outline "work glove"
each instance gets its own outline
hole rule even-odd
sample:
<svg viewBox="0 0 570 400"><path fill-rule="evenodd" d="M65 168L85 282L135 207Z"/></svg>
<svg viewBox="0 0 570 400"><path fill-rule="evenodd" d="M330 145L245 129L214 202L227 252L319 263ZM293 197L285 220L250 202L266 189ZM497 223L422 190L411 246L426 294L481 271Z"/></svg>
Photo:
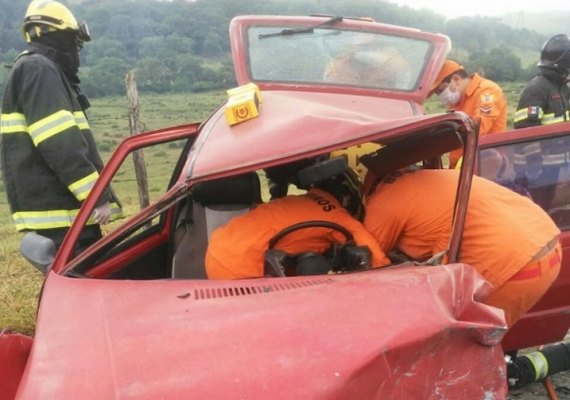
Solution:
<svg viewBox="0 0 570 400"><path fill-rule="evenodd" d="M93 212L93 217L98 224L103 225L109 223L111 216L111 207L109 202L107 202L102 205L95 208Z"/></svg>

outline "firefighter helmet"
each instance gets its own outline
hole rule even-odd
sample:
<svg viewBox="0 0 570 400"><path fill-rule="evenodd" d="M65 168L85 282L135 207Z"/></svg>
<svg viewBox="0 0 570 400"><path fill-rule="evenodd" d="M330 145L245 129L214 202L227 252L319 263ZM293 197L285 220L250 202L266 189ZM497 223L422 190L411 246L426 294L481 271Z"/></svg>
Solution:
<svg viewBox="0 0 570 400"><path fill-rule="evenodd" d="M557 34L544 43L541 50L541 57L538 66L552 68L558 70L562 70L565 72L570 69L570 37L566 34Z"/></svg>
<svg viewBox="0 0 570 400"><path fill-rule="evenodd" d="M22 29L25 39L29 42L33 37L49 31L58 30L69 30L75 32L79 41L91 41L88 29L86 24L79 24L74 16L68 8L58 1L52 0L33 0L28 7L23 21Z"/></svg>

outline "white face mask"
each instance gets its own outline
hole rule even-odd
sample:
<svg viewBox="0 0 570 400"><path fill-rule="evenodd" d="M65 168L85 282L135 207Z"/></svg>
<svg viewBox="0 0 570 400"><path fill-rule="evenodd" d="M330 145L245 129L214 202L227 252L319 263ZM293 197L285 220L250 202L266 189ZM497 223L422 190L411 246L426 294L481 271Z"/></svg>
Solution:
<svg viewBox="0 0 570 400"><path fill-rule="evenodd" d="M454 92L450 91L449 86L448 86L438 95L440 100L445 106L450 107L455 105L459 103L461 96L459 90L457 90Z"/></svg>

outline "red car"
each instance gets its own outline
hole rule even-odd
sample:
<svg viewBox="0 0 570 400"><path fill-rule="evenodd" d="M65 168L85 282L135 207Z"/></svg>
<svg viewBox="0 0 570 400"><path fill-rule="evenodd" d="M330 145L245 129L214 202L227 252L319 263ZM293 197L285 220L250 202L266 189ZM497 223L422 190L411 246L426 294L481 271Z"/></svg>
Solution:
<svg viewBox="0 0 570 400"><path fill-rule="evenodd" d="M167 128L127 138L120 144L83 206L65 242L48 270L40 300L35 338L0 334L0 373L9 379L0 398L35 399L180 399L503 399L508 393L502 340L506 330L502 311L480 303L489 285L470 266L457 262L470 185L477 158L477 133L471 120L463 113L424 115L422 104L449 50L451 41L445 36L363 20L328 16L296 17L251 16L234 18L229 29L238 84L254 83L258 86L235 92L202 123ZM419 265L395 259L391 267L328 275L271 277L227 281L205 279L204 254L212 231L235 215L245 212L255 203L269 200L263 170L294 161L338 152L347 154L359 170L358 157L369 151L375 173L395 170L413 164L426 168L442 168L442 155L464 144L464 154L447 265ZM80 255L73 255L74 244L104 188L122 179L121 166L131 153L159 145L181 150L165 193L123 222ZM548 321L536 330L513 330L506 348L513 349L560 340L569 329L570 301L568 297L569 267L566 260L559 281L529 322ZM569 237L563 237L565 259L569 259ZM557 127L547 133L558 137Z"/></svg>

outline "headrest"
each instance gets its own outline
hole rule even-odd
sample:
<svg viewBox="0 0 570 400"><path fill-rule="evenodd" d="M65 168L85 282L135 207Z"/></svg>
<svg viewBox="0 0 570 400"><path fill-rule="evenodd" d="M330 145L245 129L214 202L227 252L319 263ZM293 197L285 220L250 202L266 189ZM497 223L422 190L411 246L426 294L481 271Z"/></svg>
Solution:
<svg viewBox="0 0 570 400"><path fill-rule="evenodd" d="M204 205L215 204L227 204L231 203L240 204L245 204L262 203L259 176L254 172L202 182L195 185L192 190L192 198L196 201Z"/></svg>
<svg viewBox="0 0 570 400"><path fill-rule="evenodd" d="M348 160L344 157L336 157L320 161L297 172L298 188L307 189L315 184L335 177L345 172L348 168Z"/></svg>

